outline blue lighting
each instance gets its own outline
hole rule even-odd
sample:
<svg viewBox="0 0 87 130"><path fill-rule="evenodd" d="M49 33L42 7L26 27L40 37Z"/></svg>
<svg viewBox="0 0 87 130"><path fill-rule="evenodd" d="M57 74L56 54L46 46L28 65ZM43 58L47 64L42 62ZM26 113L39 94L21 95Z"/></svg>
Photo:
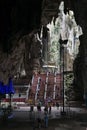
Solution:
<svg viewBox="0 0 87 130"><path fill-rule="evenodd" d="M4 85L1 81L0 84L0 94L14 94L15 92L13 85L12 79L10 77L8 85Z"/></svg>

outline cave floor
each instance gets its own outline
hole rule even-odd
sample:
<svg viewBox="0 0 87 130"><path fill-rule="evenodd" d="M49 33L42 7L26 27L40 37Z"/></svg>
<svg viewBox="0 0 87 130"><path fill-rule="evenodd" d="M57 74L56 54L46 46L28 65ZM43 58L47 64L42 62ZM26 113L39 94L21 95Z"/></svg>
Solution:
<svg viewBox="0 0 87 130"><path fill-rule="evenodd" d="M49 124L48 128L43 128L45 127L37 128L36 126L35 130L39 130L37 129L44 130L87 130L87 120L85 121L73 119L59 119L61 120L57 119L52 119L54 120L49 120ZM3 124L3 126L0 126L0 129L3 130L33 130L33 129L30 122L13 122L15 123Z"/></svg>
<svg viewBox="0 0 87 130"><path fill-rule="evenodd" d="M71 114L59 116L59 115L55 117L57 118L49 118L48 127L49 128L44 128L44 127L43 123L44 125L43 121L44 122L42 119L42 127L40 128L37 127L37 122L35 122L35 127L36 125L35 130L41 129L39 130L87 130L87 109L82 108L80 109L81 108L77 108L77 110L79 109L79 112L76 112ZM30 120L26 120L26 118L22 119L22 117L18 118L18 117L11 120L9 120L6 122L0 123L0 130L34 130L31 124L31 121ZM17 116L19 112L21 116L22 114L20 113L20 109L17 114ZM25 112L23 116L28 114L26 113L25 115Z"/></svg>

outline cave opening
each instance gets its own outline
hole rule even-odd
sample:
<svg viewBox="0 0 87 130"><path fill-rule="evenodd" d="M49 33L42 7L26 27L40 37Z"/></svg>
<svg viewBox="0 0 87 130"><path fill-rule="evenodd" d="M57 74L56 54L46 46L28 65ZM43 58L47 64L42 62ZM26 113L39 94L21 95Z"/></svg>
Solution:
<svg viewBox="0 0 87 130"><path fill-rule="evenodd" d="M54 12L53 11L53 16L49 13L49 9L43 9L46 11L42 11L42 2L39 0L36 5L34 0L31 5L27 0L25 1L19 1L11 6L11 4L9 10L13 10L11 12L12 18L10 22L7 19L7 23L5 20L4 18L4 22L6 22L6 25L2 30L1 37L1 42L5 43L1 45L4 53L3 57L7 59L2 61L2 62L7 63L9 63L4 66L5 67L1 66L1 77L0 79L5 83L7 83L7 78L10 76L17 80L16 77L20 78L21 71L23 71L22 75L25 75L26 78L29 78L30 85L31 83L33 72L37 73L41 73L41 71L43 71L41 67L47 65L47 69L49 65L54 66L55 70L53 69L52 71L59 71L60 69L60 51L57 49L60 49L60 45L59 40L61 35L62 40L64 40L68 39L67 44L68 45L64 45L65 50L64 59L65 57L64 63L64 67L65 71L73 71L73 65L74 61L78 54L79 50L80 43L79 38L82 34L82 30L80 26L76 24L74 13L73 11L68 9L68 13L64 8L62 4L60 4L60 5L57 12L56 17L53 18L54 14ZM49 14L48 20L47 22L46 17L46 13ZM40 29L42 32L42 38L40 35ZM40 17L42 16L44 15L43 21ZM9 40L9 38L11 35L13 39ZM15 60L14 64L10 64L10 63ZM33 12L33 8L30 7L32 6L34 7L34 11ZM10 25L8 26L7 24L8 22ZM51 40L50 37L50 32L51 34ZM1 22L3 23L3 18ZM7 17L10 14L8 13ZM52 24L47 24L50 23ZM52 29L53 26L53 31Z"/></svg>

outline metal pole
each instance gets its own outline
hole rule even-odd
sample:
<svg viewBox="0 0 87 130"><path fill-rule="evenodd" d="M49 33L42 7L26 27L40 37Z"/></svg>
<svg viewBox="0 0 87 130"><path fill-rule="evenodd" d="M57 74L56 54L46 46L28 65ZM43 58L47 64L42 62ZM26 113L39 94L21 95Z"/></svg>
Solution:
<svg viewBox="0 0 87 130"><path fill-rule="evenodd" d="M60 76L61 76L61 81L62 81L62 84L60 83L60 86L62 87L62 101L63 101L63 111L62 112L64 113L64 46L63 46L63 43L60 44ZM62 42L62 41L61 41Z"/></svg>
<svg viewBox="0 0 87 130"><path fill-rule="evenodd" d="M62 63L61 60L61 50L62 48L60 43L60 69L59 67L60 71L60 88L62 87L62 82L61 84L62 79L61 68L62 70L61 63ZM62 95L61 91L60 92ZM62 89L60 89L60 90L61 90Z"/></svg>
<svg viewBox="0 0 87 130"><path fill-rule="evenodd" d="M64 46L62 44L62 47L63 59L62 58L63 62L63 73L62 71L63 75L63 85L62 83L63 87L63 113L64 111Z"/></svg>
<svg viewBox="0 0 87 130"><path fill-rule="evenodd" d="M11 96L12 96L10 92L10 111L12 107L12 102L11 99L12 101Z"/></svg>
<svg viewBox="0 0 87 130"><path fill-rule="evenodd" d="M64 67L65 69L64 64L65 64L64 61L65 60L64 56L65 50L64 49L64 45L68 44L67 43L67 40L64 40L64 41L60 39L60 61L61 63L61 59L62 59L62 76L61 74L62 78L62 95L63 99L62 97L63 101L63 109L62 114L65 115L66 113L64 110L65 105L64 102ZM60 70L61 72L61 68L60 66ZM63 57L61 58L61 55Z"/></svg>

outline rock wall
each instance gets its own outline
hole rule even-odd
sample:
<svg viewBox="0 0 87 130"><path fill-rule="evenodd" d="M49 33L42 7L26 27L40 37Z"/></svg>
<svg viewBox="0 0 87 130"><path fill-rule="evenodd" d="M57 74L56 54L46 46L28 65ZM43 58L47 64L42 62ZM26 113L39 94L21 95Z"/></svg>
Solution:
<svg viewBox="0 0 87 130"><path fill-rule="evenodd" d="M4 82L4 84L7 84L8 82L9 77L13 77L19 73L21 64L24 64L25 69L28 76L32 75L33 66L34 58L38 58L33 55L37 56L33 53L38 52L36 53L38 56L39 50L34 47L32 47L34 43L32 40L32 38L36 30L40 29L41 19L42 0L36 0L38 1L32 0L17 0L13 1L11 0L7 1L5 0L1 0L0 3L0 81ZM32 53L32 59L30 58L29 57L30 53ZM31 50L29 49L33 48L32 52L30 52ZM35 45L36 46L39 44Z"/></svg>
<svg viewBox="0 0 87 130"><path fill-rule="evenodd" d="M75 58L74 67L74 72L75 76L74 83L75 89L78 94L76 95L80 94L78 95L80 96L78 100L81 99L83 99L83 95L86 91L87 93L87 16L86 18L87 10L87 1L85 0L74 0L72 5L73 5L72 8L73 9L75 13L75 17L78 24L82 27L83 33L83 34L80 38L80 42L79 53L76 59Z"/></svg>

